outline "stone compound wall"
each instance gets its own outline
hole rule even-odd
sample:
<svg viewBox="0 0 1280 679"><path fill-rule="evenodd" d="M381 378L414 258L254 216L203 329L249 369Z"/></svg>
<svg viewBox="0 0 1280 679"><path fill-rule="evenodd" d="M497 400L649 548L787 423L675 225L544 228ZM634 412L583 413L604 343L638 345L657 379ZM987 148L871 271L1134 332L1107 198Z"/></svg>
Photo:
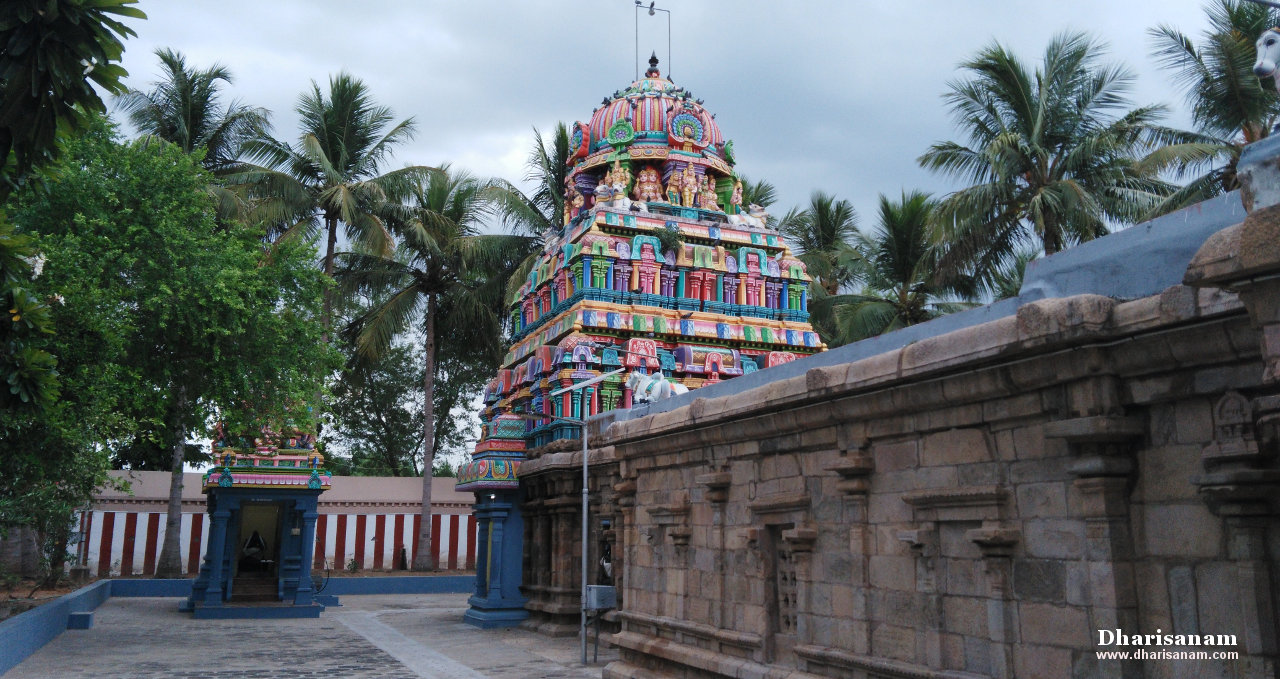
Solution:
<svg viewBox="0 0 1280 679"><path fill-rule="evenodd" d="M1180 287L1128 304L1090 295L1024 305L1013 317L942 336L852 364L822 368L730 398L696 401L682 409L612 425L606 433L634 506L624 509L621 660L608 668L606 677L645 676L644 669L680 677L761 676L770 667L841 677L1271 676L1275 666L1272 556L1277 552L1273 513L1247 517L1216 516L1194 479L1222 446L1247 445L1252 422L1242 426L1238 414L1263 387L1258 334L1233 296ZM1098 629L1135 633L1236 634L1241 661L1097 663Z"/></svg>
<svg viewBox="0 0 1280 679"><path fill-rule="evenodd" d="M1278 137L1246 148L1240 165L1244 190L1050 257L1033 267L1019 297L733 380L645 408L611 412L591 422L590 582L606 582L599 556L610 550L620 609L609 615L622 658L604 669L605 678L806 678L1276 677L1280 528L1280 180ZM521 471L526 517L524 580L532 626L548 633L573 633L577 620L581 452L551 446L533 451ZM1232 635L1232 646L1104 646L1100 630L1133 635ZM1235 659L1100 661L1098 651L1236 652Z"/></svg>
<svg viewBox="0 0 1280 679"><path fill-rule="evenodd" d="M1280 496L1280 281L1278 207L1210 236L1180 284L1128 302L1090 293L1020 302L1013 313L845 362L810 358L807 372L710 398L693 393L647 417L625 412L593 421L591 564L609 545L621 608L614 614L621 660L606 667L604 677L937 677L1270 677L1276 674ZM525 580L533 626L556 634L576 627L580 452L536 450L521 471L527 500ZM1217 651L1214 647L1100 646L1099 629L1134 634L1234 635L1237 660L1098 660L1098 650ZM1166 276L1182 280L1188 254Z"/></svg>

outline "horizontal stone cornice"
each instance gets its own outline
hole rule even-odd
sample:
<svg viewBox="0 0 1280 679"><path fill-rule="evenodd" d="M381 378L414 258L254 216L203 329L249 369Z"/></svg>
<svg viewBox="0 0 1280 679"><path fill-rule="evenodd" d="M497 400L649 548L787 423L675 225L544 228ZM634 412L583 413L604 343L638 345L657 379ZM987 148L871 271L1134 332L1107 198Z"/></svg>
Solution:
<svg viewBox="0 0 1280 679"><path fill-rule="evenodd" d="M919 510L965 507L980 507L1001 505L1007 498L1007 491L997 486L974 486L961 488L943 488L913 491L902 494L903 501Z"/></svg>
<svg viewBox="0 0 1280 679"><path fill-rule="evenodd" d="M1146 429L1145 419L1138 417L1112 416L1089 416L1048 422L1044 426L1044 437L1049 438L1060 438L1072 443L1120 442L1144 437Z"/></svg>
<svg viewBox="0 0 1280 679"><path fill-rule="evenodd" d="M618 619L637 625L641 625L663 630L685 634L706 640L719 642L739 648L748 649L760 648L763 644L763 638L757 634L719 628L708 624L698 623L665 616L657 616L626 609L618 610Z"/></svg>
<svg viewBox="0 0 1280 679"><path fill-rule="evenodd" d="M894 679L983 679L985 676L956 670L937 670L914 664L885 658L858 654L840 649L810 645L799 645L794 648L796 655L813 664L825 665L845 670L869 673L873 676Z"/></svg>
<svg viewBox="0 0 1280 679"><path fill-rule="evenodd" d="M1079 326L1056 332L1061 341L1030 345L1016 338L1019 321L1012 317L962 330L847 364L813 368L804 375L769 383L739 394L712 399L696 399L688 406L636 419L611 423L605 433L606 441L616 447L618 458L646 457L672 450L685 450L810 430L850 419L872 420L1012 397L1098 375L1099 370L1123 377L1184 369L1186 361L1208 364L1253 359L1258 348L1231 339L1232 333L1248 331L1247 317L1237 301L1224 302L1221 296L1182 291L1165 297L1155 296L1111 307L1096 299L1083 300ZM988 326L1009 340L1008 350L978 357L966 353L964 360L950 361L942 345L967 342L975 332ZM1074 307L1066 303L1052 322L1045 320L1046 309L1019 315L1029 325L1060 327ZM1202 338L1210 327L1225 327L1224 340L1204 347ZM1126 316L1123 327L1104 324L1101 309L1122 309L1106 317ZM1198 346L1192 357L1175 359L1171 345ZM975 424L985 420L983 412L974 411ZM912 430L925 434L918 420ZM935 343L929 352L917 345ZM909 354L919 360L909 367Z"/></svg>
<svg viewBox="0 0 1280 679"><path fill-rule="evenodd" d="M773 514L807 509L811 503L811 498L808 493L803 492L799 493L788 493L772 495L757 499L748 503L749 508L756 514Z"/></svg>
<svg viewBox="0 0 1280 679"><path fill-rule="evenodd" d="M545 454L535 459L529 459L522 462L520 468L520 476L522 480L535 478L541 475L557 473L569 470L581 470L581 458L580 441L575 441L580 448L571 452L561 452ZM593 474L600 470L617 468L617 460L615 450L612 445L589 449L588 454L589 465Z"/></svg>

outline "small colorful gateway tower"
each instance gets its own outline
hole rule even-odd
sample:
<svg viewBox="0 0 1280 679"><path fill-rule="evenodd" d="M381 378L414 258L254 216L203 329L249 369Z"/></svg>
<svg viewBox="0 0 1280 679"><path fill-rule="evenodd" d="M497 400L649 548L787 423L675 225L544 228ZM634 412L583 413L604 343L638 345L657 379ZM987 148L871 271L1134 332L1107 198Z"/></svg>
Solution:
<svg viewBox="0 0 1280 679"><path fill-rule="evenodd" d="M322 469L323 457L314 448L314 435L308 433L263 431L253 436L231 436L219 428L211 445L215 466L203 476L210 526L206 554L190 596L180 608L202 618L257 617L317 617L324 607L315 598L310 570L314 547L318 496L332 485L329 471ZM267 603L273 606L223 606L228 602Z"/></svg>
<svg viewBox="0 0 1280 679"><path fill-rule="evenodd" d="M690 92L661 76L655 56L643 78L608 98L587 124L575 123L571 132L563 227L546 234L544 251L510 305L515 340L498 375L485 389L482 436L470 463L460 470L457 489L476 492L481 531L480 549L477 590L468 619L480 625L478 610L507 622L521 617L520 577L518 468L525 451L580 436L580 421L598 413L747 374L825 349L807 319L808 277L803 264L794 257L759 207L743 204L743 184L734 172L734 144L724 139L713 115ZM622 372L590 386L553 395L554 391L622 368ZM493 591L494 573L511 597ZM499 555L496 528L501 524L505 541Z"/></svg>

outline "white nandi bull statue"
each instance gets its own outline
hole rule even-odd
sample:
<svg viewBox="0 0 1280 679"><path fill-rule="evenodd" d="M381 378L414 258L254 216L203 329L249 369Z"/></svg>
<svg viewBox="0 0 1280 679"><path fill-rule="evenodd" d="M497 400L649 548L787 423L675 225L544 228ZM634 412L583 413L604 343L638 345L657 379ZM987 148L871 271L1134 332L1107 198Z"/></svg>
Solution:
<svg viewBox="0 0 1280 679"><path fill-rule="evenodd" d="M603 182L596 186L594 192L596 199L596 205L603 206L620 208L625 210L630 209L631 201L626 195L625 186L621 184L615 184Z"/></svg>
<svg viewBox="0 0 1280 679"><path fill-rule="evenodd" d="M596 205L649 213L647 202L632 199L627 196L624 184L612 184L600 183L595 189Z"/></svg>
<svg viewBox="0 0 1280 679"><path fill-rule="evenodd" d="M1280 88L1280 26L1263 32L1256 42L1257 59L1252 71L1261 78L1272 77L1276 83L1278 91Z"/></svg>
<svg viewBox="0 0 1280 679"><path fill-rule="evenodd" d="M688 388L677 382L668 381L662 373L645 374L636 369L630 373L625 383L626 387L632 390L634 400L641 403L652 402L688 392Z"/></svg>
<svg viewBox="0 0 1280 679"><path fill-rule="evenodd" d="M748 214L736 214L727 216L729 223L738 226L745 226L751 228L764 229L768 216L767 212L760 206L756 204L750 204Z"/></svg>

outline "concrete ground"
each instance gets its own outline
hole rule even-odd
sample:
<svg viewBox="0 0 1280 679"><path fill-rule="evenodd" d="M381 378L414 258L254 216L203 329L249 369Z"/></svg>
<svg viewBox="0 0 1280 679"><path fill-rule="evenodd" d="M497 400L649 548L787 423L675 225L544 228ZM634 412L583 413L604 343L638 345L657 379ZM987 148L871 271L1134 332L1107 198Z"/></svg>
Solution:
<svg viewBox="0 0 1280 679"><path fill-rule="evenodd" d="M577 638L553 639L522 630L481 630L462 623L466 594L342 596L342 607L330 607L317 619L287 620L195 620L177 610L178 600L171 598L112 598L97 609L92 630L69 630L3 675L3 679L49 678L228 679L308 678L463 679L571 679L600 676L602 667L616 656L616 650L600 647L599 662L582 666Z"/></svg>

